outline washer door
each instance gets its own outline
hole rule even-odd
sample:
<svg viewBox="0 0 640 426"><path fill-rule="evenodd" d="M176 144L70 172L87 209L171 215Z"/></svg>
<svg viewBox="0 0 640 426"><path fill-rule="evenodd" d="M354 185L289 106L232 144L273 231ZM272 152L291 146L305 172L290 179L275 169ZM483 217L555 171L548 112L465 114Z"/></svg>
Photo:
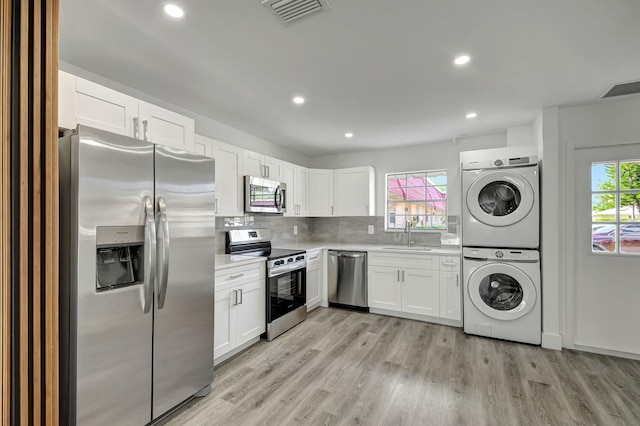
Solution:
<svg viewBox="0 0 640 426"><path fill-rule="evenodd" d="M490 263L479 268L471 274L468 284L468 291L470 299L477 309L491 318L499 320L514 320L522 317L532 310L537 300L537 293L533 282L530 277L518 268L509 264L499 263Z"/></svg>
<svg viewBox="0 0 640 426"><path fill-rule="evenodd" d="M482 175L472 182L466 194L466 206L475 219L487 225L499 227L513 225L527 216L533 207L535 194L529 182L517 173L507 170L490 172Z"/></svg>

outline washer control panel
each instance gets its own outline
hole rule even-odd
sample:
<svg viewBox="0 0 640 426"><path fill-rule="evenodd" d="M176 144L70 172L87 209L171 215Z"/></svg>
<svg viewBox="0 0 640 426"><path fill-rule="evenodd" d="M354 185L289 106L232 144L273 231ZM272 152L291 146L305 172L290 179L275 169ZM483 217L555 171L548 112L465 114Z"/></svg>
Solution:
<svg viewBox="0 0 640 426"><path fill-rule="evenodd" d="M539 252L536 250L502 249L492 248L475 248L463 247L463 257L470 259L487 260L510 261L521 261L526 262L537 261L540 259Z"/></svg>

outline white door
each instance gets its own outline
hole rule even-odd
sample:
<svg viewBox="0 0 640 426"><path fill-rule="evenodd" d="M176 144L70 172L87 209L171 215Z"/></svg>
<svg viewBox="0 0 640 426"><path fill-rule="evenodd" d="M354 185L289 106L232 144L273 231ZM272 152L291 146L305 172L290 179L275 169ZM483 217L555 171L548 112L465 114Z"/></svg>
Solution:
<svg viewBox="0 0 640 426"><path fill-rule="evenodd" d="M422 315L435 316L439 316L439 289L438 276L436 271L408 268L401 269L402 291L402 311Z"/></svg>
<svg viewBox="0 0 640 426"><path fill-rule="evenodd" d="M634 144L575 150L575 181L568 189L574 200L568 218L574 217L573 238L569 237L569 245L573 240L574 246L569 248L574 257L574 268L573 291L569 292L568 303L573 304L574 315L569 317L570 325L573 320L574 344L636 354L640 354L640 343L637 326L640 322L640 312L638 305L640 293L640 143Z"/></svg>
<svg viewBox="0 0 640 426"><path fill-rule="evenodd" d="M216 161L216 167L215 171L216 175L216 214L220 216L238 216L243 214L243 195L244 191L242 175L242 163L243 165L242 149L231 145L216 141L214 144L214 157Z"/></svg>
<svg viewBox="0 0 640 426"><path fill-rule="evenodd" d="M368 267L368 295L369 307L397 311L402 311L402 285L400 276L402 271L398 268L374 266Z"/></svg>
<svg viewBox="0 0 640 426"><path fill-rule="evenodd" d="M236 346L236 336L235 301L236 294L233 289L226 289L215 292L214 298L215 302L214 315L214 352L213 357L216 359L225 354Z"/></svg>
<svg viewBox="0 0 640 426"><path fill-rule="evenodd" d="M262 280L251 282L240 287L238 291L238 299L236 308L237 332L237 346L241 345L254 338L259 336L266 331L266 315L265 282Z"/></svg>
<svg viewBox="0 0 640 426"><path fill-rule="evenodd" d="M193 119L139 100L139 114L141 130L141 138L157 144L168 146L184 150L190 152L194 152L194 132L195 124Z"/></svg>
<svg viewBox="0 0 640 426"><path fill-rule="evenodd" d="M295 195L296 187L295 183L296 169L297 166L291 163L283 162L283 171L282 182L286 184L285 200L286 212L283 216L293 216L297 215L297 208L295 202Z"/></svg>

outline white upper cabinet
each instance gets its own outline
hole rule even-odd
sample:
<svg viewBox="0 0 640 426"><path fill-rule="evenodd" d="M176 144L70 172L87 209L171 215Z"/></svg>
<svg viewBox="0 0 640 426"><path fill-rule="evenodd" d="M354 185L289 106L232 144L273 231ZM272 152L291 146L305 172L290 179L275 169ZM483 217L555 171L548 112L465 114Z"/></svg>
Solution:
<svg viewBox="0 0 640 426"><path fill-rule="evenodd" d="M375 173L373 167L366 166L362 167L335 170L335 203L337 216L375 216Z"/></svg>
<svg viewBox="0 0 640 426"><path fill-rule="evenodd" d="M335 216L334 197L334 171L323 169L309 169L308 198L309 212L309 216L314 217Z"/></svg>
<svg viewBox="0 0 640 426"><path fill-rule="evenodd" d="M210 138L201 135L195 134L194 137L194 153L207 157L214 158L214 140Z"/></svg>
<svg viewBox="0 0 640 426"><path fill-rule="evenodd" d="M277 181L283 181L284 177L284 173L283 169L284 163L283 161L265 155L246 150L244 152L244 175L248 175L257 177L261 177Z"/></svg>
<svg viewBox="0 0 640 426"><path fill-rule="evenodd" d="M139 100L127 95L65 72L59 70L59 127L66 128L74 128L80 124L135 138L148 140L155 143L182 149L190 152L194 152L194 120L190 118Z"/></svg>
<svg viewBox="0 0 640 426"><path fill-rule="evenodd" d="M308 177L309 173L307 168L290 163L283 162L283 176L282 181L287 184L286 193L286 205L287 211L284 216L307 216L308 212Z"/></svg>
<svg viewBox="0 0 640 426"><path fill-rule="evenodd" d="M139 118L142 128L140 138L158 144L181 149L190 152L194 152L194 120L190 118L148 103L143 101L139 101Z"/></svg>
<svg viewBox="0 0 640 426"><path fill-rule="evenodd" d="M219 141L214 141L214 155L216 166L215 174L216 184L216 215L239 216L244 213L244 201L243 197L244 193L243 176L243 150L239 148Z"/></svg>

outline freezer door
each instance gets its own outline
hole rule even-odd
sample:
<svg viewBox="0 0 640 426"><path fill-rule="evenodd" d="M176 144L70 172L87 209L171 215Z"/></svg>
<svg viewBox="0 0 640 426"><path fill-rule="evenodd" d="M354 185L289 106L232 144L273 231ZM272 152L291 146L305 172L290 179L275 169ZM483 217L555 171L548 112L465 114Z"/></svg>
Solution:
<svg viewBox="0 0 640 426"><path fill-rule="evenodd" d="M214 174L214 160L172 148L156 145L155 163L156 177L155 188L158 244L154 335L153 419L158 417L211 383L213 378L214 264L215 259Z"/></svg>
<svg viewBox="0 0 640 426"><path fill-rule="evenodd" d="M155 245L153 201L153 145L142 141L80 126L77 135L71 138L68 176L70 185L61 188L62 200L69 200L69 205L62 206L63 220L72 225L61 227L70 232L68 252L61 254L61 261L70 260L68 281L60 283L70 298L62 301L63 309L68 309L70 340L67 347L63 347L63 355L68 357L70 388L68 423L84 425L146 424L151 421L152 349L152 292L145 291L150 283ZM98 228L111 235L108 241L97 242ZM105 274L101 286L97 279L100 268L113 268ZM118 269L132 269L116 277ZM130 254L137 243L138 256Z"/></svg>

